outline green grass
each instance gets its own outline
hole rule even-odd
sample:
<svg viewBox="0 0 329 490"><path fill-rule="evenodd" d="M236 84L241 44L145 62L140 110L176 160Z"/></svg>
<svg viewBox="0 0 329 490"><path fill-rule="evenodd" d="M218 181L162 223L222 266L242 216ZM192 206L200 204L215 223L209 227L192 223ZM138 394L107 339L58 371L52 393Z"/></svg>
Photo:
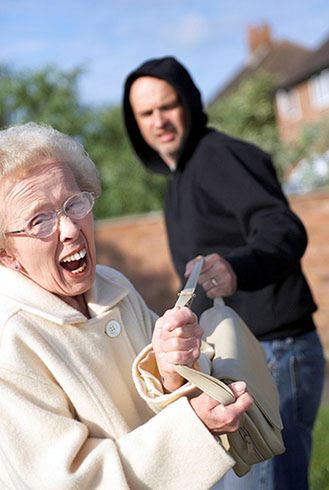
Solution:
<svg viewBox="0 0 329 490"><path fill-rule="evenodd" d="M329 405L321 405L313 433L313 450L310 473L310 486L311 490L329 490Z"/></svg>

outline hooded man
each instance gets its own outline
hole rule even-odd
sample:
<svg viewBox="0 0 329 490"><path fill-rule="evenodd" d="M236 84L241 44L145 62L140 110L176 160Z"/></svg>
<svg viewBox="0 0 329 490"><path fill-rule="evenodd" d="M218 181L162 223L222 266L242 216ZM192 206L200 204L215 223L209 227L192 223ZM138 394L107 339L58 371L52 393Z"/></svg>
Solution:
<svg viewBox="0 0 329 490"><path fill-rule="evenodd" d="M308 471L311 449L311 434L321 396L324 372L324 361L322 348L312 316L317 309L302 271L300 261L307 246L307 237L303 224L291 210L279 184L273 164L268 154L251 144L231 137L207 126L207 116L203 109L200 93L187 70L173 56L148 60L128 75L125 83L123 104L126 129L132 145L141 161L148 169L168 176L164 208L169 244L175 268L183 283L190 272L197 256L205 256L205 262L199 282L201 287L193 303L193 309L199 314L210 306L214 297L225 296L225 302L239 314L262 344L278 386L281 402L281 413L285 429L283 433L286 453L268 462L254 466L249 474L239 480L230 475L229 489L240 488L253 490L260 487L260 479L266 478L264 489L303 490L308 488Z"/></svg>

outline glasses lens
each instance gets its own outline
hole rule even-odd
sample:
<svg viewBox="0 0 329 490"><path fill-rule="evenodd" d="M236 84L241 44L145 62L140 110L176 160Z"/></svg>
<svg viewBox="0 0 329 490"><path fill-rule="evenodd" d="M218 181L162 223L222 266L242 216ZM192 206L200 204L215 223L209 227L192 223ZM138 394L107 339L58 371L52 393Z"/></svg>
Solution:
<svg viewBox="0 0 329 490"><path fill-rule="evenodd" d="M47 237L53 232L56 225L57 219L56 213L52 212L53 213L43 213L36 216L28 223L26 228L28 233L33 236L38 237Z"/></svg>
<svg viewBox="0 0 329 490"><path fill-rule="evenodd" d="M73 220L79 220L84 218L92 210L95 200L93 194L89 192L82 192L69 198L63 205L63 213ZM29 235L39 238L45 238L51 235L55 231L57 224L57 212L51 212L47 213L41 213L30 220L26 227L26 230Z"/></svg>
<svg viewBox="0 0 329 490"><path fill-rule="evenodd" d="M64 205L64 213L71 219L81 219L85 217L90 212L93 207L94 203L94 198L92 194L88 192L83 192L69 198Z"/></svg>

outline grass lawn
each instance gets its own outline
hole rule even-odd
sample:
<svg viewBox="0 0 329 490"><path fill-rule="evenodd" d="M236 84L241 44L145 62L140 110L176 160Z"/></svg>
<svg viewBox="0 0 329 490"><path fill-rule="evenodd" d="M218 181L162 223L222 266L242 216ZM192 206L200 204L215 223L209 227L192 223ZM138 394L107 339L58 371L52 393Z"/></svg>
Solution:
<svg viewBox="0 0 329 490"><path fill-rule="evenodd" d="M310 486L311 490L329 490L329 405L321 405L318 416L313 435L313 451L310 474Z"/></svg>

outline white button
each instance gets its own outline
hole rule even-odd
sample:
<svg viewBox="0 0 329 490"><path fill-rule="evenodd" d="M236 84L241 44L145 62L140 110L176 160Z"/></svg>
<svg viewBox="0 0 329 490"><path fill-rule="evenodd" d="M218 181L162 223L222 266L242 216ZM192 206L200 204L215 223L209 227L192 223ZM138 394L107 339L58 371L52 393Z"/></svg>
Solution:
<svg viewBox="0 0 329 490"><path fill-rule="evenodd" d="M105 329L105 333L110 337L116 337L120 334L121 330L121 328L119 322L115 320L111 320L106 326Z"/></svg>

